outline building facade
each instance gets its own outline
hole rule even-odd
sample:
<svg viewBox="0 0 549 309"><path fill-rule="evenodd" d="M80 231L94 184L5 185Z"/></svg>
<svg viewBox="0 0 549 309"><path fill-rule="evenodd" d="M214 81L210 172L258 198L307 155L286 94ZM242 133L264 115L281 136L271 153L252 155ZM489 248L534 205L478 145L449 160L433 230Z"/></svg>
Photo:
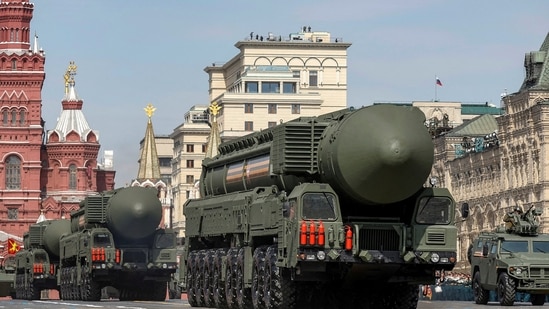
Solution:
<svg viewBox="0 0 549 309"><path fill-rule="evenodd" d="M18 241L30 224L46 219L70 218L69 214L86 195L99 191L113 188L115 172L111 164L106 168L98 163L97 157L100 146L98 132L90 128L82 112L83 101L76 95L74 76L77 68L72 62L65 76L65 95L61 101L63 109L54 130L45 132L42 116L42 100L41 93L45 77L45 52L38 46L38 37L34 35L32 45L30 24L33 16L34 4L30 2L21 0L0 1L0 198L0 232ZM5 252L0 252L3 257Z"/></svg>
<svg viewBox="0 0 549 309"><path fill-rule="evenodd" d="M172 226L178 233L179 238L184 238L185 220L183 213L183 205L187 199L198 197L198 191L197 182L199 181L201 172L201 163L206 155L209 135L211 130L209 124L208 106L204 105L196 105L186 112L184 118L184 122L176 128L175 128L170 136L173 141L172 178L172 184L171 189L173 197L172 222Z"/></svg>
<svg viewBox="0 0 549 309"><path fill-rule="evenodd" d="M210 103L215 102L221 107L217 120L222 140L230 139L273 126L279 123L303 116L314 116L342 109L347 107L347 49L352 45L339 38L332 38L330 32L316 32L304 26L301 32L290 34L288 38L269 34L264 37L251 33L249 39L239 41L234 45L241 51L223 65L212 64L204 69L209 76L209 89Z"/></svg>
<svg viewBox="0 0 549 309"><path fill-rule="evenodd" d="M467 270L469 266L466 259L466 252L473 239L479 232L491 230L503 223L503 217L516 206L521 206L525 212L532 206L544 210L541 219L541 232L549 233L549 59L549 33L541 46L540 50L526 53L524 63L526 73L524 81L518 92L503 96L501 101L504 112L501 116L491 118L483 116L475 118L470 122L435 138L435 160L432 176L437 177L441 186L449 188L458 204L457 224L459 232L459 248L457 269ZM463 203L469 206L469 216L461 219Z"/></svg>

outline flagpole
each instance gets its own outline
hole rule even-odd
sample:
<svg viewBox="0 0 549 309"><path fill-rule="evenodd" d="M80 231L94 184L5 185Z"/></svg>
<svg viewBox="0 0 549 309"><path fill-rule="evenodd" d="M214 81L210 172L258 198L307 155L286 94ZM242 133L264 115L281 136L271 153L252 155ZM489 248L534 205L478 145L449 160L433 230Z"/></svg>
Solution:
<svg viewBox="0 0 549 309"><path fill-rule="evenodd" d="M437 75L435 75L435 81L434 85L435 89L435 102L438 102L437 93L437 85L438 87L437 82Z"/></svg>

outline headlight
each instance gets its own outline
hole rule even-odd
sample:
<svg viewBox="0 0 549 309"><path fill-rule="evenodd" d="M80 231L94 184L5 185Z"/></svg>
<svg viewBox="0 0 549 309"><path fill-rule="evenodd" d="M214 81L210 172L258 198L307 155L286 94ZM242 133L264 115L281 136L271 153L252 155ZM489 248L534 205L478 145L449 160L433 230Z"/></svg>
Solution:
<svg viewBox="0 0 549 309"><path fill-rule="evenodd" d="M436 263L438 263L440 259L440 256L436 253L432 253L431 258L431 262Z"/></svg>
<svg viewBox="0 0 549 309"><path fill-rule="evenodd" d="M326 255L324 251L319 251L318 250L317 255L318 260L325 260Z"/></svg>

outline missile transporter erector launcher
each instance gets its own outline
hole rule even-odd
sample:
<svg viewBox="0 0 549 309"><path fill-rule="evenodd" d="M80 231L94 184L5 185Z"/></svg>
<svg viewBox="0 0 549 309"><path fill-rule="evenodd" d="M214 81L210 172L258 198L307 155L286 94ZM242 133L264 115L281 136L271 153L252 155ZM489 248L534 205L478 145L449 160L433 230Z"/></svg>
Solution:
<svg viewBox="0 0 549 309"><path fill-rule="evenodd" d="M204 160L200 185L202 199L188 200L184 206L186 221L186 244L181 267L182 285L192 306L227 308L343 308L414 308L418 305L418 284L433 284L439 271L453 269L456 259L457 230L454 224L454 200L447 189L423 186L432 168L434 149L430 135L424 125L425 117L418 108L389 105L375 105L356 110L350 109L315 117L304 117L221 144L217 157Z"/></svg>
<svg viewBox="0 0 549 309"><path fill-rule="evenodd" d="M23 238L24 248L15 255L16 264L15 285L15 298L20 299L35 300L40 299L40 291L47 289L54 289L59 290L57 279L59 268L59 241L60 237L71 232L70 225L70 221L62 219L56 220L48 220L33 224L29 227L29 231L24 234Z"/></svg>
<svg viewBox="0 0 549 309"><path fill-rule="evenodd" d="M80 209L71 214L71 234L64 236L60 240L61 269L59 279L61 298L67 300L86 300L96 301L100 300L102 288L108 286L118 289L121 300L165 300L167 283L177 268L175 233L171 230L158 228L162 214L162 207L157 195L157 190L153 188L129 187L106 192L88 197L80 203Z"/></svg>

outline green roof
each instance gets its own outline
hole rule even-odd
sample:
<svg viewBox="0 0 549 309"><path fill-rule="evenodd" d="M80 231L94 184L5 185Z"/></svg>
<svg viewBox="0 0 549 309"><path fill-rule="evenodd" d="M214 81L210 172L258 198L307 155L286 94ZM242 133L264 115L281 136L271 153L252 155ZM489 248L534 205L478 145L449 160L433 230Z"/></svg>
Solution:
<svg viewBox="0 0 549 309"><path fill-rule="evenodd" d="M462 104L461 107L461 114L464 115L482 115L486 114L495 115L500 115L504 114L504 112L503 108L501 108L494 106L488 105L488 103L484 104Z"/></svg>
<svg viewBox="0 0 549 309"><path fill-rule="evenodd" d="M445 136L452 136L456 137L467 136L484 136L491 133L495 132L498 128L496 120L494 116L489 114L484 114L467 121L448 132Z"/></svg>

